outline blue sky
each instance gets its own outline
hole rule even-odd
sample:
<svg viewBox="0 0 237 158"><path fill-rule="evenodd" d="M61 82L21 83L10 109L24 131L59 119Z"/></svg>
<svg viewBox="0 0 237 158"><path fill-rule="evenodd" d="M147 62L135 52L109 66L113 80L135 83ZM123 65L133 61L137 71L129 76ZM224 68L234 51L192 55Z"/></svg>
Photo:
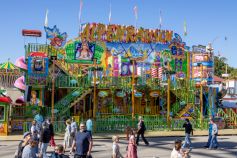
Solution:
<svg viewBox="0 0 237 158"><path fill-rule="evenodd" d="M168 29L178 33L183 36L183 31L184 19L187 23L188 36L183 38L189 46L200 44L206 45L207 43L211 42L216 38L213 44L216 54L220 51L220 54L228 59L228 63L232 66L237 67L236 58L237 60L237 10L236 8L237 4L236 0L206 0L121 0L84 0L83 3L84 3L82 13L82 22L99 22L107 24L108 22L109 6L111 1L112 9L112 23L116 24L135 25L135 20L133 12L133 8L136 4L138 8L138 18L137 25L147 28L157 28L159 25L159 12L162 11L163 29ZM46 8L49 10L48 18L49 26L57 25L60 29L61 32L67 32L69 36L69 39L77 36L78 32L78 16L80 0L5 0L1 1L0 10L0 19L1 23L0 32L0 63L6 61L9 57L13 63L16 59L16 58L24 55L24 43L31 42L35 42L35 38L23 38L21 34L21 29L38 29L43 31ZM45 35L37 41L40 42L45 43ZM224 40L226 36L228 40Z"/></svg>

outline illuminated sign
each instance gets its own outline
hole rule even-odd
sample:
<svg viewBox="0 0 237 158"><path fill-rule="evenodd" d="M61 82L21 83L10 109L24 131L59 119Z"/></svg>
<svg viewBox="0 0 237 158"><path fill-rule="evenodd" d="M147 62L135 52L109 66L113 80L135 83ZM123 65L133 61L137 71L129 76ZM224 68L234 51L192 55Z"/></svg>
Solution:
<svg viewBox="0 0 237 158"><path fill-rule="evenodd" d="M153 43L166 43L172 41L173 31L154 29L156 30L153 30L141 28L136 29L134 26L130 26L112 25L96 24L92 23L94 24L85 24L80 35L82 40L84 40L92 42L98 41L117 42L132 42Z"/></svg>

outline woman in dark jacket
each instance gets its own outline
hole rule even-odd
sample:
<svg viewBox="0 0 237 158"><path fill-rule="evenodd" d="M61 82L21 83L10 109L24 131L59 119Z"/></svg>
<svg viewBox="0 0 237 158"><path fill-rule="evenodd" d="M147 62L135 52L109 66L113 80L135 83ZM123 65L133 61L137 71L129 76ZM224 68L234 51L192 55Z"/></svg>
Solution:
<svg viewBox="0 0 237 158"><path fill-rule="evenodd" d="M56 146L54 138L54 129L53 124L52 124L50 119L48 119L47 122L49 126L50 134L51 139L50 140L50 146L55 147Z"/></svg>

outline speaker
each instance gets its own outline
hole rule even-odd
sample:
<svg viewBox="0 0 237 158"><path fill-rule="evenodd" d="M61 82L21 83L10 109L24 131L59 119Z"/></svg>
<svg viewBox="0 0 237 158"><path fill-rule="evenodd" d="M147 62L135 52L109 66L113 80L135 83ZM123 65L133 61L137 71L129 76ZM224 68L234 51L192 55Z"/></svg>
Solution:
<svg viewBox="0 0 237 158"><path fill-rule="evenodd" d="M26 88L24 98L25 102L30 102L31 96L31 94L32 86L26 86Z"/></svg>

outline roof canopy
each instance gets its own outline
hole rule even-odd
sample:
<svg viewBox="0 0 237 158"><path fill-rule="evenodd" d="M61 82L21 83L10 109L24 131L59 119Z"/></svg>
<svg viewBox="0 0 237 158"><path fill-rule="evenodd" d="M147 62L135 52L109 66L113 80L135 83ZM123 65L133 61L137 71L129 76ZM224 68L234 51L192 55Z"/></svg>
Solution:
<svg viewBox="0 0 237 158"><path fill-rule="evenodd" d="M213 80L215 81L213 82L223 82L225 80L217 76L214 76Z"/></svg>
<svg viewBox="0 0 237 158"><path fill-rule="evenodd" d="M13 70L18 69L14 64L9 61L5 63L4 62L1 66L0 64L0 69L9 70Z"/></svg>

